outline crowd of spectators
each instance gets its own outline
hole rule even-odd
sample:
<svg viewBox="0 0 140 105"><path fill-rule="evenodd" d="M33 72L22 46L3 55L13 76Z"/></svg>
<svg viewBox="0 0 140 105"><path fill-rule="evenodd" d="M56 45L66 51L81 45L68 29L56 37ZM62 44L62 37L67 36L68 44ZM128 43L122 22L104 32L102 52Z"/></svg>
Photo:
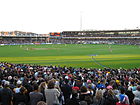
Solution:
<svg viewBox="0 0 140 105"><path fill-rule="evenodd" d="M140 37L140 33L132 33L134 32L130 33L132 32L128 33L122 33L124 34L117 32L106 32L108 33L104 32L82 32L84 33L78 32L64 32L62 35L65 37Z"/></svg>
<svg viewBox="0 0 140 105"><path fill-rule="evenodd" d="M62 38L64 39L50 39L50 41L48 42L55 44L59 43L62 44L115 44L130 45L140 45L140 40L138 39L127 39L129 38L125 39L121 39L123 38L117 39L85 39L87 38L83 39L68 39Z"/></svg>
<svg viewBox="0 0 140 105"><path fill-rule="evenodd" d="M22 39L23 38L15 39L9 38L7 39L0 39L0 44L24 44L37 43L46 43L46 40L40 39L30 39L26 38Z"/></svg>
<svg viewBox="0 0 140 105"><path fill-rule="evenodd" d="M114 69L106 68L102 69L90 68L80 68L55 66L49 65L50 66L45 66L25 64L14 64L5 62L1 62L0 65L0 105L140 105L140 68L128 69Z"/></svg>
<svg viewBox="0 0 140 105"><path fill-rule="evenodd" d="M47 38L25 38L21 37L17 38L4 38L0 39L0 44L38 44L36 43L40 44L42 43L46 44L44 43L60 44L111 44L109 43L116 44L120 44L135 45L140 45L140 38L137 38L133 36L134 37L128 38L122 38L120 37L116 38L118 37L114 38L112 37L110 38L106 37L102 38L100 37L96 38L94 37L88 38L88 36L84 37L81 38L81 37L74 38L70 37L71 38L63 37Z"/></svg>

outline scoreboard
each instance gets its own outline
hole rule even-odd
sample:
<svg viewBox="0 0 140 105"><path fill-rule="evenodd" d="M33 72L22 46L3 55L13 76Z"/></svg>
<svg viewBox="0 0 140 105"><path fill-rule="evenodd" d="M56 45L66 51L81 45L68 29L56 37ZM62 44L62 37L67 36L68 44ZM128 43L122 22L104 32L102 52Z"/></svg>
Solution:
<svg viewBox="0 0 140 105"><path fill-rule="evenodd" d="M60 37L61 36L61 32L52 32L51 31L50 36L55 36Z"/></svg>

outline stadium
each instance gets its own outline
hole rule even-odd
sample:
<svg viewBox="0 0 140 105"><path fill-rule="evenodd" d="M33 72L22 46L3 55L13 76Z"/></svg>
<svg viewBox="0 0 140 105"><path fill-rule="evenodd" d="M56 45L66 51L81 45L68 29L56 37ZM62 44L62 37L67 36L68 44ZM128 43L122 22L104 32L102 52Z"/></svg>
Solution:
<svg viewBox="0 0 140 105"><path fill-rule="evenodd" d="M0 0L0 78L0 105L140 105L140 16L139 12L140 8L140 0Z"/></svg>
<svg viewBox="0 0 140 105"><path fill-rule="evenodd" d="M140 64L140 29L135 29L133 30L113 30L79 31L74 31L52 32L48 34L38 34L30 32L15 31L11 32L0 32L0 105L140 105Z"/></svg>
<svg viewBox="0 0 140 105"><path fill-rule="evenodd" d="M112 68L121 68L119 67L126 68L139 68L139 66L140 60L139 62L140 54L140 30L138 29L135 29L131 30L111 30L79 31L70 31L56 32L52 32L48 34L39 34L28 32L15 31L11 32L0 32L0 42L1 48L0 46L1 53L0 51L1 61L4 62L16 63L35 64L43 65L68 66L76 67L95 68L105 68L103 67Z"/></svg>

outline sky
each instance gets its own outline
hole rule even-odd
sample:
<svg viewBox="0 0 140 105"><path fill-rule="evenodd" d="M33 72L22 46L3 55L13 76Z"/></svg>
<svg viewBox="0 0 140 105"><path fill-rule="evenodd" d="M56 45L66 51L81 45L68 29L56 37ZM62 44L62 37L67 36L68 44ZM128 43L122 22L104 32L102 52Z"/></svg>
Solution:
<svg viewBox="0 0 140 105"><path fill-rule="evenodd" d="M74 31L85 30L110 30L129 29L133 29L140 28L140 0L0 0L0 31L16 31L14 30L22 31L39 33L46 34L50 32Z"/></svg>

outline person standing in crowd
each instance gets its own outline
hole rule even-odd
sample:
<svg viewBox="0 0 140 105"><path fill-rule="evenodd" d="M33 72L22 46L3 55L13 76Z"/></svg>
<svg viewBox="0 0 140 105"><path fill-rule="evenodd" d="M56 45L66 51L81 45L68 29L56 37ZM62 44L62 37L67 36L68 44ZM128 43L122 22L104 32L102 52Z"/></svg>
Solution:
<svg viewBox="0 0 140 105"><path fill-rule="evenodd" d="M104 92L104 96L105 100L104 101L104 105L117 105L115 104L119 101L112 89L112 87L108 86L106 91Z"/></svg>
<svg viewBox="0 0 140 105"><path fill-rule="evenodd" d="M38 91L38 84L35 83L33 86L34 91L29 93L30 99L30 105L37 105L37 102L42 101L44 101L43 94L39 92Z"/></svg>
<svg viewBox="0 0 140 105"><path fill-rule="evenodd" d="M60 93L58 90L58 89L55 88L55 81L54 80L50 80L48 83L48 88L45 89L45 91L46 103L49 105L59 105L60 103L58 97L59 99Z"/></svg>
<svg viewBox="0 0 140 105"><path fill-rule="evenodd" d="M104 100L105 100L103 96L102 90L97 90L95 95L93 99L93 105L104 105Z"/></svg>
<svg viewBox="0 0 140 105"><path fill-rule="evenodd" d="M49 105L43 101L40 101L36 104L39 105Z"/></svg>
<svg viewBox="0 0 140 105"><path fill-rule="evenodd" d="M17 86L18 87L14 88L14 92L17 93L21 92L20 91L21 86L22 88L22 81L18 80L16 83Z"/></svg>
<svg viewBox="0 0 140 105"><path fill-rule="evenodd" d="M80 76L78 76L76 80L75 81L74 87L75 86L76 86L80 88L80 87L84 85L83 84L82 77Z"/></svg>
<svg viewBox="0 0 140 105"><path fill-rule="evenodd" d="M140 99L139 98L135 98L133 101L133 105L140 105Z"/></svg>
<svg viewBox="0 0 140 105"><path fill-rule="evenodd" d="M140 100L140 86L137 86L137 90L135 91L133 91L133 94L136 96L133 98L139 98Z"/></svg>
<svg viewBox="0 0 140 105"><path fill-rule="evenodd" d="M120 94L117 96L119 100L119 103L118 101L116 105L124 104L129 105L129 99L127 95L125 93L125 89L123 88L120 89Z"/></svg>
<svg viewBox="0 0 140 105"><path fill-rule="evenodd" d="M4 83L4 87L5 88L1 89L0 94L0 103L3 105L12 105L13 104L12 100L13 98L13 94L10 88L9 87L10 84L9 81L5 81Z"/></svg>
<svg viewBox="0 0 140 105"><path fill-rule="evenodd" d="M130 105L133 105L133 100L135 96L132 91L132 89L133 88L129 87L126 92L126 96L127 95L129 99Z"/></svg>
<svg viewBox="0 0 140 105"><path fill-rule="evenodd" d="M82 86L80 89L79 99L80 101L84 101L88 104L86 105L89 105L93 103L92 95L85 86Z"/></svg>
<svg viewBox="0 0 140 105"><path fill-rule="evenodd" d="M77 90L72 90L72 98L69 99L65 105L81 105L79 103Z"/></svg>
<svg viewBox="0 0 140 105"><path fill-rule="evenodd" d="M99 83L95 86L99 89L102 89L106 88L105 83L104 85L103 80L97 82Z"/></svg>
<svg viewBox="0 0 140 105"><path fill-rule="evenodd" d="M63 85L62 83L61 90L63 93L65 105L67 102L68 101L69 101L71 93L72 93L72 88L69 84L69 80L67 79L66 78Z"/></svg>
<svg viewBox="0 0 140 105"><path fill-rule="evenodd" d="M25 87L21 87L20 90L20 92L19 93L15 93L13 96L13 104L16 105L22 104L23 105L27 105L28 100L26 95L24 94L28 91L27 90Z"/></svg>
<svg viewBox="0 0 140 105"><path fill-rule="evenodd" d="M46 82L41 82L40 86L39 84L39 89L38 89L40 93L41 91L42 95L43 93L44 101L46 101L45 94L45 88L47 88L47 86Z"/></svg>

